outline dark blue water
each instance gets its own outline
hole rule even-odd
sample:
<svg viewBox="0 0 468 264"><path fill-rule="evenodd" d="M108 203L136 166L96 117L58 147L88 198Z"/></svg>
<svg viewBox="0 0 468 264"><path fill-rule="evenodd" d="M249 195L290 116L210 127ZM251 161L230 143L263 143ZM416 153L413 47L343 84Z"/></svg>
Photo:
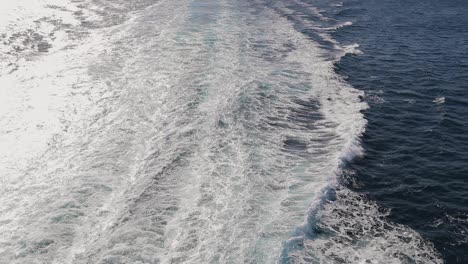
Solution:
<svg viewBox="0 0 468 264"><path fill-rule="evenodd" d="M339 2L314 0L309 2L320 9L324 15L338 21L351 21L354 25L342 28L333 33L333 37L342 44L359 43L362 55L346 55L336 66L338 72L347 77L347 81L357 88L365 91L370 108L365 114L369 122L363 141L366 154L349 164L348 174L343 177L350 189L365 194L383 207L391 209L390 220L406 225L417 231L426 239L432 242L443 257L446 263L468 263L468 1L447 0L346 0Z"/></svg>

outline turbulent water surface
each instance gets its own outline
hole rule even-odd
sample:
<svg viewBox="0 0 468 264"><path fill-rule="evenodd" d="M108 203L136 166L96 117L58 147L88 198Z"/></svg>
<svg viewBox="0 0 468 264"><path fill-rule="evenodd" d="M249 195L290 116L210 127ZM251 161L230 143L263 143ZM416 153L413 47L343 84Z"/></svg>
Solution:
<svg viewBox="0 0 468 264"><path fill-rule="evenodd" d="M23 0L0 3L0 42L0 263L443 263L441 256L430 241L405 225L388 220L389 212L361 194L342 185L341 176L349 161L364 153L360 140L366 128L364 92L354 88L335 72L335 65L343 55L361 55L356 43L339 44L332 32L353 24L349 21L329 18L310 2L295 0L272 1L174 0L84 0L78 1ZM344 3L330 2L329 7L340 8Z"/></svg>
<svg viewBox="0 0 468 264"><path fill-rule="evenodd" d="M468 115L468 46L465 42L468 38L468 2L458 0L437 1L433 0L386 1L360 0L343 1L340 7L330 6L329 1L315 0L315 4L328 16L341 21L351 21L351 25L333 33L334 38L344 43L359 42L362 55L344 57L338 65L338 72L350 77L346 80L357 88L365 91L365 99L371 107L364 113L369 122L363 141L365 155L354 160L347 170L350 186L355 190L366 193L383 206L392 210L390 217L393 221L408 225L433 243L447 263L468 263L468 171L467 167Z"/></svg>

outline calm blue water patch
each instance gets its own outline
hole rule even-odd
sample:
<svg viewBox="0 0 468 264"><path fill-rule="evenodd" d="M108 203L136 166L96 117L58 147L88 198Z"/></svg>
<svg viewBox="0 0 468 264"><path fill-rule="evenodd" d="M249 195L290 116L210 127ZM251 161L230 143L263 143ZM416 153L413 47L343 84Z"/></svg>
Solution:
<svg viewBox="0 0 468 264"><path fill-rule="evenodd" d="M366 99L371 107L365 114L369 122L363 141L366 155L356 159L349 165L348 176L344 175L350 188L356 191L365 193L381 205L392 210L391 220L407 225L419 232L427 239L432 241L447 263L468 263L468 1L446 0L355 0L333 1L314 0L309 2L322 10L323 14L338 21L351 21L354 25L338 29L332 36L342 44L359 43L363 55L346 55L337 65L337 69L353 86L366 92Z"/></svg>

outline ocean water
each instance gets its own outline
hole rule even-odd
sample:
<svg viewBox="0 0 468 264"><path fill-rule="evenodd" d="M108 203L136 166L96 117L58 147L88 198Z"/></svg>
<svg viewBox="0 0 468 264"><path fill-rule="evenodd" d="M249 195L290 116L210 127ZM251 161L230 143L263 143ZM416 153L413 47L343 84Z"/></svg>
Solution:
<svg viewBox="0 0 468 264"><path fill-rule="evenodd" d="M350 165L345 176L351 189L365 194L385 208L392 209L388 219L411 227L434 244L446 263L468 263L468 171L467 167L468 115L468 44L468 2L453 0L445 1L365 1L343 1L339 7L326 7L328 3L321 3L326 15L341 21L349 21L353 24L334 33L333 37L343 43L359 42L360 56L346 56L337 65L338 72L346 77L350 84L366 93L365 100L371 106L365 113L368 124L363 140L365 155L354 160Z"/></svg>
<svg viewBox="0 0 468 264"><path fill-rule="evenodd" d="M445 263L463 263L466 258L466 189L463 184L466 103L463 98L466 61L464 2L326 1L283 0L279 1L168 0L104 1L20 0L0 3L0 263Z"/></svg>

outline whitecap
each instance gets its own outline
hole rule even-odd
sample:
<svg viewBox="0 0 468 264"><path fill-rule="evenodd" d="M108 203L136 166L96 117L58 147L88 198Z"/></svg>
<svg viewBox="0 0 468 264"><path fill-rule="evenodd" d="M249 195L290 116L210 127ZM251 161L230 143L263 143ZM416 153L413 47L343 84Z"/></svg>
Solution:
<svg viewBox="0 0 468 264"><path fill-rule="evenodd" d="M346 54L350 54L359 55L365 54L359 49L360 45L357 43L353 43L355 44L345 45L344 44L343 49Z"/></svg>
<svg viewBox="0 0 468 264"><path fill-rule="evenodd" d="M444 104L446 100L446 98L441 96L442 97L436 97L432 102L439 105L442 104Z"/></svg>

